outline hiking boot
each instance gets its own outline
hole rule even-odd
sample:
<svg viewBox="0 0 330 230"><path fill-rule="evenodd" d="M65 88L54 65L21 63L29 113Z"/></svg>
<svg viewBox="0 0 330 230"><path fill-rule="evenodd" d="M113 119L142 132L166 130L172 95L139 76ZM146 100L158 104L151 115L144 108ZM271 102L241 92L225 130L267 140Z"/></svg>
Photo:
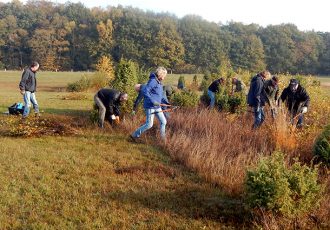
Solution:
<svg viewBox="0 0 330 230"><path fill-rule="evenodd" d="M98 127L102 129L104 128L104 125L102 123L98 123Z"/></svg>
<svg viewBox="0 0 330 230"><path fill-rule="evenodd" d="M129 141L135 143L140 143L139 138L137 137L133 137L131 134L129 137Z"/></svg>

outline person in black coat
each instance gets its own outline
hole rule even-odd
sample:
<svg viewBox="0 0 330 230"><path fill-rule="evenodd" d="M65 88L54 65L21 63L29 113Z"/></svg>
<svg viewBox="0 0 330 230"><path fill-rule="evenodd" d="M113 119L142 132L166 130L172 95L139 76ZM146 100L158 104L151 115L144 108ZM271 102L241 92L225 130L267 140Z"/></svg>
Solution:
<svg viewBox="0 0 330 230"><path fill-rule="evenodd" d="M270 72L265 70L265 71L259 73L251 79L250 88L248 94L248 100L247 102L249 106L253 108L254 118L254 122L253 127L254 129L260 127L264 120L265 119L264 108L267 98L264 86L264 82L266 78L270 78L271 75Z"/></svg>
<svg viewBox="0 0 330 230"><path fill-rule="evenodd" d="M99 119L98 124L100 128L104 128L104 123L105 117L112 126L114 120L118 119L118 118L120 114L120 105L125 101L127 101L128 97L127 93L123 93L117 90L113 89L102 88L95 94L94 99L95 102L98 107L99 113Z"/></svg>
<svg viewBox="0 0 330 230"><path fill-rule="evenodd" d="M301 128L303 124L304 115L308 110L308 109L310 102L310 98L305 88L300 85L298 80L296 79L291 79L288 87L285 88L282 93L280 97L281 101L284 102L289 112L292 125L294 122L294 118L298 118L297 125L296 123L297 128Z"/></svg>
<svg viewBox="0 0 330 230"><path fill-rule="evenodd" d="M210 102L209 109L213 109L215 104L215 101L216 93L218 93L220 89L220 84L221 86L224 82L224 78L221 78L214 80L210 85L208 88L208 95L210 99Z"/></svg>

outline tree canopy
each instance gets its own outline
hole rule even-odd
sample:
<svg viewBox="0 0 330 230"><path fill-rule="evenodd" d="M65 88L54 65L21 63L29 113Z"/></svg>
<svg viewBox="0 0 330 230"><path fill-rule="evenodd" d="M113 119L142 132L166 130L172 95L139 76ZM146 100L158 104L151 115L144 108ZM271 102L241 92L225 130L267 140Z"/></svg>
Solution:
<svg viewBox="0 0 330 230"><path fill-rule="evenodd" d="M241 23L231 22L225 25L213 23L195 15L188 15L180 19L173 15L166 13L159 14L130 7L87 8L82 3L69 3L61 4L38 0L28 1L25 5L17 0L7 3L0 3L0 68L15 69L23 68L33 60L39 61L44 70L82 70L94 69L97 61L103 56L111 57L116 65L123 59L130 60L146 68L152 68L161 65L174 72L181 73L189 73L216 72L224 61L234 69L244 69L255 72L262 70L266 68L275 73L330 74L330 33L324 33L312 31L300 32L294 24L270 25L264 28L256 24L245 25Z"/></svg>

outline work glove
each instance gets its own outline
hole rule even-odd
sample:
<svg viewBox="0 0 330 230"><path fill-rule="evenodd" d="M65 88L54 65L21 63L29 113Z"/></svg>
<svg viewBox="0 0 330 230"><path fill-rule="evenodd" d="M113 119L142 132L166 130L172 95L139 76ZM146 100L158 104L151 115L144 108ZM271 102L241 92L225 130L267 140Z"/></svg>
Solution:
<svg viewBox="0 0 330 230"><path fill-rule="evenodd" d="M115 115L111 115L111 119L114 120L116 120L116 116Z"/></svg>
<svg viewBox="0 0 330 230"><path fill-rule="evenodd" d="M20 92L23 96L25 94L25 90L21 90Z"/></svg>
<svg viewBox="0 0 330 230"><path fill-rule="evenodd" d="M159 106L161 104L157 102L153 102L154 107L155 106Z"/></svg>
<svg viewBox="0 0 330 230"><path fill-rule="evenodd" d="M307 113L308 110L306 106L304 106L303 108L302 106L301 112L302 114Z"/></svg>

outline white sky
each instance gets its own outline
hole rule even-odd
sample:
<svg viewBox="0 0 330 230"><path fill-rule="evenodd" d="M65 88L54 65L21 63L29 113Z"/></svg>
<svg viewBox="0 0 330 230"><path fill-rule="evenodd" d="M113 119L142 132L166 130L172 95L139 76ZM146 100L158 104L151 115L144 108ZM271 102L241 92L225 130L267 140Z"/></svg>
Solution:
<svg viewBox="0 0 330 230"><path fill-rule="evenodd" d="M192 14L199 15L203 18L209 21L220 22L224 24L230 21L241 22L245 24L255 23L265 27L270 24L274 25L284 23L292 23L296 25L299 30L306 31L312 30L326 32L330 32L330 20L329 5L330 1L326 0L70 0L70 2L81 2L87 7L99 7L116 6L119 4L123 6L132 6L144 10L150 10L156 12L168 12L174 14L180 18L188 14ZM66 0L52 0L53 2L62 3L68 2ZM10 0L0 0L0 2L7 2ZM25 0L21 1L26 2Z"/></svg>

